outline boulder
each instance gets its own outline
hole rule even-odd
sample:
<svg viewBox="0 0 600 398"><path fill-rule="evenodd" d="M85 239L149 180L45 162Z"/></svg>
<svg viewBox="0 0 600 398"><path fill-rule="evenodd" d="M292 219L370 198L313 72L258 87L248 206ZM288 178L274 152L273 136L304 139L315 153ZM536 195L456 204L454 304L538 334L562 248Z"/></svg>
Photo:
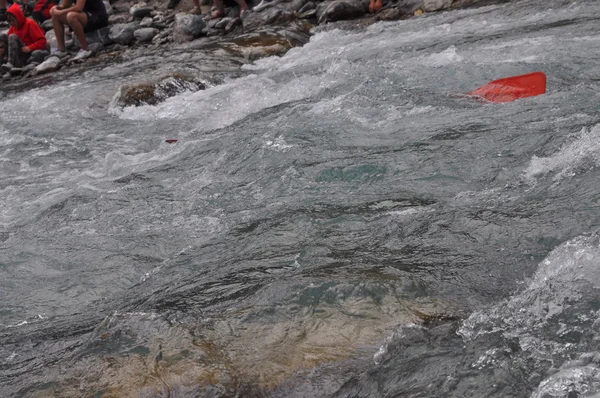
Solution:
<svg viewBox="0 0 600 398"><path fill-rule="evenodd" d="M34 70L34 74L39 74L54 71L59 67L61 63L61 59L56 56L51 56L42 63L36 66Z"/></svg>
<svg viewBox="0 0 600 398"><path fill-rule="evenodd" d="M139 26L135 23L128 23L126 24L116 24L111 26L109 33L109 38L113 41L119 44L127 45L131 44L134 40L134 32Z"/></svg>
<svg viewBox="0 0 600 398"><path fill-rule="evenodd" d="M174 74L162 77L155 81L130 84L121 87L113 100L114 105L122 107L129 106L155 105L169 98L186 91L197 91L205 89L205 84L195 78L176 73Z"/></svg>
<svg viewBox="0 0 600 398"><path fill-rule="evenodd" d="M141 19L148 16L152 13L153 9L152 7L148 7L146 3L139 3L132 6L129 11L130 13L134 18Z"/></svg>
<svg viewBox="0 0 600 398"><path fill-rule="evenodd" d="M154 21L153 18L148 16L149 17L144 17L140 23L140 27L151 27Z"/></svg>
<svg viewBox="0 0 600 398"><path fill-rule="evenodd" d="M45 32L51 31L52 30L53 32L53 24L51 19L47 19L40 25Z"/></svg>
<svg viewBox="0 0 600 398"><path fill-rule="evenodd" d="M96 43L91 43L88 45L88 49L92 51L95 54L102 52L105 48L103 44L99 42L94 42Z"/></svg>
<svg viewBox="0 0 600 398"><path fill-rule="evenodd" d="M103 47L112 44L113 42L109 35L110 29L109 27L105 27L94 31L86 33L86 40L88 45L96 43L100 43ZM72 38L73 42L73 47L76 49L81 47L80 43L74 34Z"/></svg>
<svg viewBox="0 0 600 398"><path fill-rule="evenodd" d="M134 31L134 37L140 42L147 42L152 41L153 38L159 33L158 29L150 27L146 27L148 28L141 28Z"/></svg>
<svg viewBox="0 0 600 398"><path fill-rule="evenodd" d="M173 37L176 42L184 42L194 40L202 35L206 25L202 16L190 14L179 13L175 16Z"/></svg>
<svg viewBox="0 0 600 398"><path fill-rule="evenodd" d="M317 15L319 24L327 22L331 22L358 18L366 14L368 10L367 4L357 0L336 0L320 3L317 7Z"/></svg>

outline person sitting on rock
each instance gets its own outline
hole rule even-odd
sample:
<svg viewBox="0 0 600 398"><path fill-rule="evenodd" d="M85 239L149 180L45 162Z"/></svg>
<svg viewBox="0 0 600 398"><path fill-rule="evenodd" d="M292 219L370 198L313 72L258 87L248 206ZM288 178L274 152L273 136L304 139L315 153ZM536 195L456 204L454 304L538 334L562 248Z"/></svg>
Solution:
<svg viewBox="0 0 600 398"><path fill-rule="evenodd" d="M92 51L89 50L86 39L85 33L99 29L108 25L108 15L103 0L76 0L75 5L71 6L71 0L65 0L63 4L52 7L50 11L57 42L58 50L54 53L60 58L66 56L64 26L65 24L69 25L74 33L80 44L81 48L73 59L75 61L81 60L87 58L92 55Z"/></svg>
<svg viewBox="0 0 600 398"><path fill-rule="evenodd" d="M37 0L31 11L31 18L40 24L41 24L46 20L50 19L51 16L50 13L51 8L55 5L53 0Z"/></svg>
<svg viewBox="0 0 600 398"><path fill-rule="evenodd" d="M10 26L6 34L0 35L0 52L3 61L8 61L3 66L3 70L9 70L15 67L19 68L25 65L32 53L37 50L45 50L46 46L46 38L43 31L37 23L31 19L26 18L18 4L13 4L6 12L6 18Z"/></svg>
<svg viewBox="0 0 600 398"><path fill-rule="evenodd" d="M213 0L213 3L216 10L211 14L211 19L215 19L224 17L225 16L223 0ZM249 10L249 8L245 0L235 0L235 1L240 7L240 14L244 13L244 12Z"/></svg>

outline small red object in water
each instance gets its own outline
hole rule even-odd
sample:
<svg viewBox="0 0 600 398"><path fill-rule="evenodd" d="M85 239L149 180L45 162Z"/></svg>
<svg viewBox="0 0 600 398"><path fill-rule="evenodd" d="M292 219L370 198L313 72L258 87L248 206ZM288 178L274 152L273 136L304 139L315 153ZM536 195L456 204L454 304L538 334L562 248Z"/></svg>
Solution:
<svg viewBox="0 0 600 398"><path fill-rule="evenodd" d="M546 93L546 75L542 72L534 72L528 74L516 76L495 80L469 93L471 95L482 97L489 101L496 103L510 102L520 98L535 96Z"/></svg>
<svg viewBox="0 0 600 398"><path fill-rule="evenodd" d="M169 144L174 143L175 143L179 140L175 139L168 139L164 141L167 143L171 143Z"/></svg>

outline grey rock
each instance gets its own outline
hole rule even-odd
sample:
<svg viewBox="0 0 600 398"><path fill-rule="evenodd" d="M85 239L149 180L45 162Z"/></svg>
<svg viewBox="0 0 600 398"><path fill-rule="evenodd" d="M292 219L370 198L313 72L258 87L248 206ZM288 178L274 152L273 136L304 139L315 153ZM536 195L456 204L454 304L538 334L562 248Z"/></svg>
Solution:
<svg viewBox="0 0 600 398"><path fill-rule="evenodd" d="M290 7L292 11L298 11L304 7L304 6L307 2L307 0L293 0L291 3Z"/></svg>
<svg viewBox="0 0 600 398"><path fill-rule="evenodd" d="M140 23L140 27L151 27L154 22L154 19L151 17L144 17Z"/></svg>
<svg viewBox="0 0 600 398"><path fill-rule="evenodd" d="M99 53L103 51L104 51L105 47L102 43L98 42L93 42L95 43L89 43L88 45L88 49L92 51L95 54Z"/></svg>
<svg viewBox="0 0 600 398"><path fill-rule="evenodd" d="M298 12L299 14L303 14L310 10L314 10L316 8L316 4L314 2L310 1L308 1L308 2L304 4L304 6L299 9Z"/></svg>
<svg viewBox="0 0 600 398"><path fill-rule="evenodd" d="M253 11L258 12L259 12L267 8L272 7L280 3L282 1L280 0L261 0L259 4L252 8Z"/></svg>
<svg viewBox="0 0 600 398"><path fill-rule="evenodd" d="M44 73L54 71L58 68L61 63L61 59L56 56L51 56L42 63L35 67L35 71L38 73Z"/></svg>
<svg viewBox="0 0 600 398"><path fill-rule="evenodd" d="M109 45L113 43L113 41L110 37L110 27L107 26L88 33L86 33L86 39L89 44L95 43L99 43L105 46Z"/></svg>
<svg viewBox="0 0 600 398"><path fill-rule="evenodd" d="M454 0L423 0L423 11L429 12L434 11L436 11L448 8L452 5L453 1Z"/></svg>
<svg viewBox="0 0 600 398"><path fill-rule="evenodd" d="M31 63L27 65L23 68L23 73L26 73L34 69L39 64L35 63Z"/></svg>
<svg viewBox="0 0 600 398"><path fill-rule="evenodd" d="M423 9L424 5L422 0L400 0L394 7L398 9L403 15L412 15L416 11L419 9Z"/></svg>
<svg viewBox="0 0 600 398"><path fill-rule="evenodd" d="M242 21L241 18L234 18L230 20L225 27L225 31L228 32L230 32L234 30L237 26L241 26L242 25Z"/></svg>
<svg viewBox="0 0 600 398"><path fill-rule="evenodd" d="M111 5L107 0L106 2L104 2L105 7L106 11L109 16L114 14L114 10Z"/></svg>
<svg viewBox="0 0 600 398"><path fill-rule="evenodd" d="M365 15L368 11L367 4L357 0L333 0L335 1L324 2L318 5L316 10L319 24L343 20L353 19Z"/></svg>
<svg viewBox="0 0 600 398"><path fill-rule="evenodd" d="M30 57L27 64L36 63L40 64L39 63L43 62L45 58L49 55L49 52L44 50L36 50L32 52Z"/></svg>
<svg viewBox="0 0 600 398"><path fill-rule="evenodd" d="M201 15L186 14L180 13L175 15L173 37L176 42L184 42L193 40L201 36L206 27L206 23Z"/></svg>
<svg viewBox="0 0 600 398"><path fill-rule="evenodd" d="M108 21L109 19L109 25L119 24L123 24L128 22L130 18L130 16L126 14L122 14L120 13L118 14L114 14L109 16Z"/></svg>
<svg viewBox="0 0 600 398"><path fill-rule="evenodd" d="M119 44L128 45L132 43L134 39L134 32L139 26L135 23L130 23L126 24L117 24L110 27L109 35L110 39Z"/></svg>
<svg viewBox="0 0 600 398"><path fill-rule="evenodd" d="M285 24L296 19L295 14L289 11L284 11L277 8L271 8L260 13L251 13L244 19L243 23L245 31L252 31L267 25L271 26L276 25Z"/></svg>
<svg viewBox="0 0 600 398"><path fill-rule="evenodd" d="M138 3L140 4L136 4L130 8L129 12L134 18L141 19L148 16L152 13L153 9L152 7L148 7L145 3Z"/></svg>
<svg viewBox="0 0 600 398"><path fill-rule="evenodd" d="M53 24L51 19L47 19L49 20L45 20L41 25L42 28L45 32L53 30Z"/></svg>
<svg viewBox="0 0 600 398"><path fill-rule="evenodd" d="M232 18L223 18L219 20L218 21L214 27L218 29L225 29L225 28L230 21L234 19Z"/></svg>
<svg viewBox="0 0 600 398"><path fill-rule="evenodd" d="M387 9L383 9L375 15L376 20L385 21L387 21L396 20L400 18L404 15L399 9L395 8L385 8Z"/></svg>
<svg viewBox="0 0 600 398"><path fill-rule="evenodd" d="M311 9L309 10L304 12L298 15L298 18L301 19L308 19L316 16L316 9Z"/></svg>
<svg viewBox="0 0 600 398"><path fill-rule="evenodd" d="M153 38L159 33L158 29L150 27L146 27L148 28L141 28L134 31L134 36L138 41L143 42L147 42L152 41Z"/></svg>
<svg viewBox="0 0 600 398"><path fill-rule="evenodd" d="M113 101L115 105L123 107L128 106L155 105L171 97L186 91L196 91L205 89L204 83L193 78L176 73L174 74L160 78L158 81L137 83L125 85L120 88Z"/></svg>
<svg viewBox="0 0 600 398"><path fill-rule="evenodd" d="M103 46L110 45L113 41L109 36L110 29L109 27L105 27L91 32L86 32L86 41L88 45L95 43L99 43ZM67 44L66 47L68 48L79 49L81 46L76 36L72 36L72 45Z"/></svg>

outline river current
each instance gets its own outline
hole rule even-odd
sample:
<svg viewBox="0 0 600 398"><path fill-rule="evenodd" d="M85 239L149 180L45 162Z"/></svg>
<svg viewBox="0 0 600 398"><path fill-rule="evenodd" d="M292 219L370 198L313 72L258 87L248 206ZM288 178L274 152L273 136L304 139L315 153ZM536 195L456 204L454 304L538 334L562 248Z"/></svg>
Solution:
<svg viewBox="0 0 600 398"><path fill-rule="evenodd" d="M350 30L320 30L305 46L253 62L190 50L147 54L119 64L101 65L51 85L4 93L0 106L0 397L598 397L600 390L600 1L524 0L432 14ZM121 85L182 69L207 82L207 90L177 95L156 106L118 107L113 99ZM503 104L489 103L463 95L492 80L536 71L543 71L548 78L547 94Z"/></svg>

